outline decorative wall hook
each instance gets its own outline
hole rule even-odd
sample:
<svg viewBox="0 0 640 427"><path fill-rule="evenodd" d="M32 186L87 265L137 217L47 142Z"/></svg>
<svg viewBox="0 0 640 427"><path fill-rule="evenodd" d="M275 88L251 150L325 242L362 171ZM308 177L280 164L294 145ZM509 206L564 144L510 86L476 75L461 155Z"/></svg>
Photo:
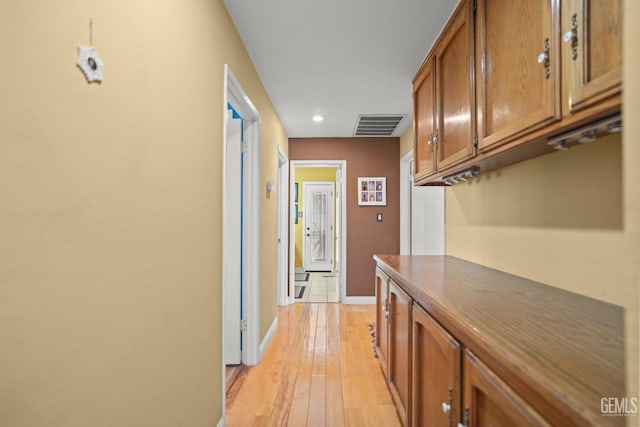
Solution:
<svg viewBox="0 0 640 427"><path fill-rule="evenodd" d="M103 78L104 64L94 47L87 47L82 45L78 45L78 59L76 64L83 72L88 82L101 82Z"/></svg>

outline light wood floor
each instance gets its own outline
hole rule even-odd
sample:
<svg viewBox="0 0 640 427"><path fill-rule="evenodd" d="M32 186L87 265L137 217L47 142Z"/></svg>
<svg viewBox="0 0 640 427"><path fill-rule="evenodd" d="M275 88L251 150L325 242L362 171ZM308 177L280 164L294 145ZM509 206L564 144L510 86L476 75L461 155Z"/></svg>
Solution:
<svg viewBox="0 0 640 427"><path fill-rule="evenodd" d="M299 303L279 308L278 329L261 363L254 367L248 367L243 370L227 394L226 425L230 427L243 426L400 426L391 397L380 371L378 359L374 359L368 324L375 321L375 306L359 306L330 303Z"/></svg>

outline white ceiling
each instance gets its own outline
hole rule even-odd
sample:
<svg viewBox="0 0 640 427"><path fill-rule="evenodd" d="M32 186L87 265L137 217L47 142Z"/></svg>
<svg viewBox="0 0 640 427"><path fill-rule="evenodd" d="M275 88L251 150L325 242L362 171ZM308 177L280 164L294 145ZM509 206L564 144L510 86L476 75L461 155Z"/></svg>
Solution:
<svg viewBox="0 0 640 427"><path fill-rule="evenodd" d="M280 0L223 0L257 70L264 87L289 137L352 137L359 114L405 114L409 117L401 124L400 133L411 124L412 104L412 78L459 0ZM324 116L324 122L314 123L312 117L318 114Z"/></svg>

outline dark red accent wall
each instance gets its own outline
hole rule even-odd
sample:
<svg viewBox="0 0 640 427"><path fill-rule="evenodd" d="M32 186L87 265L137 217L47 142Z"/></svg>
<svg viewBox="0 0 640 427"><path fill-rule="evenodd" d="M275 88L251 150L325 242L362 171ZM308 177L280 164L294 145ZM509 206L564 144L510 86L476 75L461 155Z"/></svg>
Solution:
<svg viewBox="0 0 640 427"><path fill-rule="evenodd" d="M290 138L289 143L289 160L347 160L346 191L347 215L347 275L346 292L347 296L372 296L376 293L374 289L375 265L372 254L399 254L400 217L399 208L399 138ZM359 177L387 177L387 206L358 206L357 181ZM383 213L383 222L377 222L376 217L378 212Z"/></svg>

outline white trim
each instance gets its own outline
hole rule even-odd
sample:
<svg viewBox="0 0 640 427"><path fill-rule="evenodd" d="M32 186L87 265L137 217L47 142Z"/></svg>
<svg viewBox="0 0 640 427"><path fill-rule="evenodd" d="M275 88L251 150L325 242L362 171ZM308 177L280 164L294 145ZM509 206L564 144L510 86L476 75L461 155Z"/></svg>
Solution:
<svg viewBox="0 0 640 427"><path fill-rule="evenodd" d="M341 171L340 176L340 182L336 182L336 190L341 200L340 207L341 215L340 226L341 230L336 229L336 235L340 243L340 259L336 273L339 280L339 286L340 300L343 301L346 297L347 257L347 245L346 241L347 231L347 215L346 190L347 164L346 160L290 160L290 189L294 188L296 168L335 168ZM294 203L294 191L290 190L290 206L291 218L289 226L290 239L289 254L289 267L290 289L291 289L289 301L290 304L295 302L294 288L295 284L295 227L293 215Z"/></svg>
<svg viewBox="0 0 640 427"><path fill-rule="evenodd" d="M414 183L410 177L412 176L411 166L413 158L413 150L411 150L400 159L400 255L411 255L411 187Z"/></svg>
<svg viewBox="0 0 640 427"><path fill-rule="evenodd" d="M246 262L244 280L245 284L243 293L244 311L243 315L247 325L246 332L242 335L245 339L243 345L243 363L250 366L258 364L260 360L259 352L260 332L260 253L261 241L260 230L261 202L260 180L261 176L260 169L260 121L252 121L245 130L249 148L245 154L245 170L247 174L245 182L245 203L244 207L245 225L245 240L250 243L243 246Z"/></svg>
<svg viewBox="0 0 640 427"><path fill-rule="evenodd" d="M344 298L342 302L343 304L354 305L368 305L375 304L376 302L376 297L374 296L349 296Z"/></svg>
<svg viewBox="0 0 640 427"><path fill-rule="evenodd" d="M223 415L218 422L216 426L217 427L225 427L225 420L224 413Z"/></svg>
<svg viewBox="0 0 640 427"><path fill-rule="evenodd" d="M278 324L278 316L276 315L260 346L260 359L262 360L263 357L276 332Z"/></svg>
<svg viewBox="0 0 640 427"><path fill-rule="evenodd" d="M230 102L237 111L246 121L245 132L247 144L246 168L247 176L245 192L246 228L245 227L246 239L252 243L244 246L246 252L246 284L243 299L244 315L247 325L246 331L243 335L243 363L250 365L257 364L259 360L260 324L260 289L259 285L260 271L259 259L260 237L260 149L260 133L261 121L260 116L229 67L226 63L224 69L224 95L222 113L223 123L226 123L227 106ZM221 361L222 409L226 408L226 368L224 360L224 349L226 334L226 326L223 302L222 324ZM222 301L226 301L224 270L222 276ZM226 125L222 133L224 147L226 139ZM218 424L224 425L224 415ZM224 199L224 182L222 186ZM223 161L223 177L224 175L224 159ZM224 246L223 248L223 264L224 262Z"/></svg>
<svg viewBox="0 0 640 427"><path fill-rule="evenodd" d="M294 289L287 289L291 283L287 280L288 258L289 226L288 225L289 217L288 213L289 201L287 196L289 187L289 164L287 156L278 144L277 151L278 167L277 202L278 206L277 217L277 237L278 241L277 266L277 278L276 282L277 290L277 305L288 305L287 295L293 295Z"/></svg>

